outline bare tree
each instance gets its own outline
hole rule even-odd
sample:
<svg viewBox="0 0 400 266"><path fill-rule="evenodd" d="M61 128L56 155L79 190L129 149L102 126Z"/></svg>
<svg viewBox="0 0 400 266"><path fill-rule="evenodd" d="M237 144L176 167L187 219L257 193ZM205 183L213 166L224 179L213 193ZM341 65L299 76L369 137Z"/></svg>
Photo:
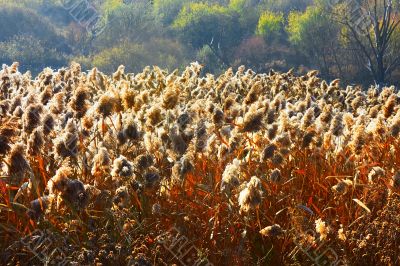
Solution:
<svg viewBox="0 0 400 266"><path fill-rule="evenodd" d="M400 23L398 9L397 10L398 0L394 5L392 0L331 0L333 13L340 23L344 24L347 28L350 36L364 62L366 67L377 85L381 85L385 84L393 71L400 66L399 40L394 37L394 33L398 28Z"/></svg>

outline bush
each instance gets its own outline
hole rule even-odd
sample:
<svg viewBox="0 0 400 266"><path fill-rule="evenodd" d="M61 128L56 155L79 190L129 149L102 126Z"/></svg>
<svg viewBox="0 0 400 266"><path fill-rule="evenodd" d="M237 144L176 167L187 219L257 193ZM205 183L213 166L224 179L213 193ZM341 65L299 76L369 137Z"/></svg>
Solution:
<svg viewBox="0 0 400 266"><path fill-rule="evenodd" d="M147 65L157 65L162 68L173 69L178 68L186 62L184 48L177 42L172 40L156 38L145 44L137 43L124 42L111 48L103 50L92 57L92 66L96 66L101 70L109 73L115 71L121 63L126 66L127 71L139 72ZM82 62L87 66L89 60L82 58L76 58L75 61Z"/></svg>

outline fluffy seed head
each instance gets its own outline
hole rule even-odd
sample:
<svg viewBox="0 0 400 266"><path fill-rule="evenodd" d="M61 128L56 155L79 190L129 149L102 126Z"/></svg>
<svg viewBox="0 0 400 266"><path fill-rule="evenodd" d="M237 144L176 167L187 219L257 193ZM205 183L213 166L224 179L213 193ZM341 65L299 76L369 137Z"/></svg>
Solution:
<svg viewBox="0 0 400 266"><path fill-rule="evenodd" d="M143 170L149 167L153 164L153 156L152 156L149 154L141 154L143 155L139 155L135 160L135 165L137 169Z"/></svg>
<svg viewBox="0 0 400 266"><path fill-rule="evenodd" d="M277 146L275 144L271 143L272 144L268 144L263 150L261 154L261 162L266 161L268 159L272 158L274 156L274 152L277 150Z"/></svg>
<svg viewBox="0 0 400 266"><path fill-rule="evenodd" d="M55 121L53 115L49 114L45 114L42 120L43 135L47 135L54 129Z"/></svg>
<svg viewBox="0 0 400 266"><path fill-rule="evenodd" d="M396 95L391 95L385 103L385 105L383 107L383 111L385 118L388 118L393 114L395 106L396 106L397 99Z"/></svg>
<svg viewBox="0 0 400 266"><path fill-rule="evenodd" d="M320 236L320 240L322 241L327 239L329 231L331 230L329 228L324 221L323 222L321 218L317 220L316 219L315 224L316 231Z"/></svg>
<svg viewBox="0 0 400 266"><path fill-rule="evenodd" d="M247 112L244 118L243 123L241 130L241 132L254 132L260 130L262 126L263 113L262 110L257 110L259 111L251 111Z"/></svg>
<svg viewBox="0 0 400 266"><path fill-rule="evenodd" d="M257 177L253 176L247 184L245 189L243 189L240 193L238 198L238 202L240 207L240 211L247 212L259 206L261 202L262 193L261 188L261 181Z"/></svg>
<svg viewBox="0 0 400 266"><path fill-rule="evenodd" d="M278 169L274 169L271 173L270 178L269 178L271 182L276 183L280 183L282 179L281 171Z"/></svg>
<svg viewBox="0 0 400 266"><path fill-rule="evenodd" d="M115 159L113 163L113 167L111 173L112 177L116 179L119 177L125 177L123 178L131 177L133 174L133 165L129 160L128 162L127 158L122 155L121 155L116 159Z"/></svg>
<svg viewBox="0 0 400 266"><path fill-rule="evenodd" d="M392 186L396 189L400 189L400 172L396 172L394 176L392 178Z"/></svg>
<svg viewBox="0 0 400 266"><path fill-rule="evenodd" d="M30 208L27 212L27 215L33 220L37 220L44 214L52 199L52 197L50 196L43 196L30 202Z"/></svg>
<svg viewBox="0 0 400 266"><path fill-rule="evenodd" d="M342 134L343 130L343 115L341 114L337 114L332 121L330 128L331 131L334 136L340 136Z"/></svg>
<svg viewBox="0 0 400 266"><path fill-rule="evenodd" d="M115 195L113 199L113 203L119 207L121 209L128 207L130 200L128 189L126 186L121 186L115 191Z"/></svg>
<svg viewBox="0 0 400 266"><path fill-rule="evenodd" d="M368 179L369 183L374 183L378 178L386 176L385 175L385 173L384 169L378 166L374 167L373 167L368 174Z"/></svg>
<svg viewBox="0 0 400 266"><path fill-rule="evenodd" d="M93 175L97 172L103 169L107 169L107 168L111 163L110 155L109 155L108 151L105 147L101 147L98 152L93 158L93 166L91 172Z"/></svg>
<svg viewBox="0 0 400 266"><path fill-rule="evenodd" d="M26 158L25 156L25 152L26 148L24 144L20 143L15 143L12 147L10 152L7 158L8 172L9 176L16 176L22 178L23 178L25 173L31 169L29 163Z"/></svg>
<svg viewBox="0 0 400 266"><path fill-rule="evenodd" d="M163 107L166 109L172 109L175 107L179 100L180 90L178 87L170 86L172 87L167 88L164 94L163 95Z"/></svg>
<svg viewBox="0 0 400 266"><path fill-rule="evenodd" d="M107 94L104 94L99 98L97 106L96 111L104 117L110 116L115 108L117 102L115 97L109 93L105 93Z"/></svg>
<svg viewBox="0 0 400 266"><path fill-rule="evenodd" d="M275 224L271 226L268 226L259 231L260 234L264 236L275 237L277 237L283 234L284 233L280 225L276 224Z"/></svg>
<svg viewBox="0 0 400 266"><path fill-rule="evenodd" d="M342 180L337 183L337 184L332 187L332 190L337 194L346 194L349 188L350 187L354 184L353 183L351 180L345 179L347 180Z"/></svg>
<svg viewBox="0 0 400 266"><path fill-rule="evenodd" d="M238 159L234 159L233 162L227 165L222 175L221 186L221 191L225 192L229 194L231 190L239 185L240 167L240 162Z"/></svg>
<svg viewBox="0 0 400 266"><path fill-rule="evenodd" d="M41 113L43 109L43 105L34 104L30 104L25 111L22 120L23 118L23 127L25 132L30 134L37 127L41 124Z"/></svg>
<svg viewBox="0 0 400 266"><path fill-rule="evenodd" d="M31 134L28 141L28 151L29 155L36 155L40 154L40 151L44 143L44 139L42 127L39 127L35 129Z"/></svg>
<svg viewBox="0 0 400 266"><path fill-rule="evenodd" d="M87 88L82 86L80 86L75 90L71 99L69 105L72 109L74 112L75 117L79 119L83 117L86 113L89 107L88 101L89 93Z"/></svg>

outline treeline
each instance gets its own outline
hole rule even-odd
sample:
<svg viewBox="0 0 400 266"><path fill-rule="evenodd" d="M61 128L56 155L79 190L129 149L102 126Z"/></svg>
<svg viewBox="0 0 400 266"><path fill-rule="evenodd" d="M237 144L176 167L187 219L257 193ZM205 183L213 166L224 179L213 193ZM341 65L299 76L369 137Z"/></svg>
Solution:
<svg viewBox="0 0 400 266"><path fill-rule="evenodd" d="M390 15L384 2L376 14L379 33L374 35L374 24L369 24L371 19L360 14L353 14L358 4L363 9L363 1L303 0L212 0L205 1L173 0L20 0L15 3L5 0L0 0L0 62L21 61L21 69L36 72L47 66L57 68L66 65L71 61L77 61L87 69L95 66L106 72L112 72L121 64L125 65L128 71L136 73L148 65L157 65L171 71L196 60L205 65L205 71L218 74L224 69L244 65L258 72L267 72L272 69L284 72L292 68L299 73L318 68L322 77L328 79L340 78L347 83L369 84L375 82L396 83L400 75L398 68L399 59L400 31L396 24L387 42L380 43L379 35L391 32L384 29L385 16L392 18L388 23L397 22L397 1L391 1ZM361 23L367 23L370 35L353 31ZM379 76L385 71L383 79Z"/></svg>

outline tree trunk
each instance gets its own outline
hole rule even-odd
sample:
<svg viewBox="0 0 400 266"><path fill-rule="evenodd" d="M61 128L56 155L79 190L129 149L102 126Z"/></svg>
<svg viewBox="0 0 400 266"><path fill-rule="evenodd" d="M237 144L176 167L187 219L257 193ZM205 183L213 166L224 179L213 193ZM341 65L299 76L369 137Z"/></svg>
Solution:
<svg viewBox="0 0 400 266"><path fill-rule="evenodd" d="M376 59L377 59L377 76L376 83L379 85L383 85L385 82L385 69L384 65L383 56L380 54L379 53Z"/></svg>

